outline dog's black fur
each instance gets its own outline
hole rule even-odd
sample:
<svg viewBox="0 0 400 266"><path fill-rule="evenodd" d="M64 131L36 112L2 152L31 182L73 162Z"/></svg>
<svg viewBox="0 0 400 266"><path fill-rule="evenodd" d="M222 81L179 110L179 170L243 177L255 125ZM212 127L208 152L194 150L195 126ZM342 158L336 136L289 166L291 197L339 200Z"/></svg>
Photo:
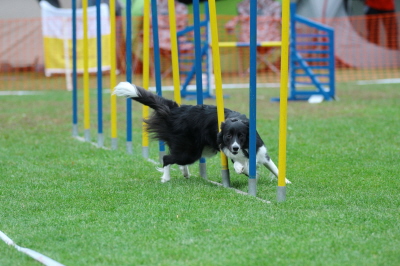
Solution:
<svg viewBox="0 0 400 266"><path fill-rule="evenodd" d="M249 127L249 122L245 115L235 111L225 108L224 112L225 116L225 122L221 124L221 132L218 133L218 124L217 107L213 105L179 105L173 101L159 96L148 91L141 87L124 82L118 85L114 93L120 96L125 96L131 98L136 101L153 109L154 111L148 119L144 121L147 125L147 130L152 138L163 141L169 148L169 153L163 157L163 167L175 164L182 166L192 164L198 160L203 156L208 157L214 155L221 150L234 162L240 161L241 165L245 167L245 161L249 159L248 149L249 141L248 137ZM256 139L257 153L264 144L257 132L257 141ZM131 91L136 89L136 93L124 92L119 91L118 88L127 89L127 86L132 86ZM247 169L237 170L235 166L235 171L247 174ZM265 160L271 161L265 150ZM277 177L277 171L273 171L267 166Z"/></svg>

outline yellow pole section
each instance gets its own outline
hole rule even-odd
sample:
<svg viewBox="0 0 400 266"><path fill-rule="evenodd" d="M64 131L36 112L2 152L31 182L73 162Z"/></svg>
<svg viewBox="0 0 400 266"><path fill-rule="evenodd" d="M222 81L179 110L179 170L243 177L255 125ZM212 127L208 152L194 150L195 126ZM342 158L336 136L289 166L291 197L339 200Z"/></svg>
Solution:
<svg viewBox="0 0 400 266"><path fill-rule="evenodd" d="M282 45L280 41L273 41L269 42L262 42L261 41L260 46L265 47L280 47ZM219 47L236 47L241 46L236 42L219 42Z"/></svg>
<svg viewBox="0 0 400 266"><path fill-rule="evenodd" d="M175 102L177 102L179 106L181 104L180 83L179 69L178 52L177 36L176 29L176 24L175 7L174 0L168 0L169 17L170 27L171 50L172 62L173 75L174 95Z"/></svg>
<svg viewBox="0 0 400 266"><path fill-rule="evenodd" d="M278 47L282 46L282 42L280 41L272 41L270 42L262 42L261 41L260 46L265 47Z"/></svg>
<svg viewBox="0 0 400 266"><path fill-rule="evenodd" d="M83 14L83 53L84 61L83 59L84 69L83 83L84 95L84 127L85 131L90 129L90 102L89 79L89 58L88 35L88 17L87 12L88 4L88 0L83 0L82 2Z"/></svg>
<svg viewBox="0 0 400 266"><path fill-rule="evenodd" d="M116 31L115 4L115 0L110 0L110 57L110 63L111 67L110 74L110 79L111 101L111 138L116 139L117 137L117 102L116 95L113 95L113 91L116 85Z"/></svg>
<svg viewBox="0 0 400 266"><path fill-rule="evenodd" d="M280 92L280 108L279 131L279 165L278 186L283 187L287 184L285 182L286 172L286 157L287 123L287 115L288 93L288 71L289 49L289 33L290 27L289 23L290 11L290 0L282 0L282 37L281 60L281 69Z"/></svg>
<svg viewBox="0 0 400 266"><path fill-rule="evenodd" d="M149 64L150 58L149 60L150 34L150 0L145 0L143 10L144 8L143 23L143 78L143 87L148 90L149 84L149 72L150 68ZM143 121L142 128L142 147L149 147L149 139L148 134L145 128L145 124ZM149 114L149 107L143 105L142 110L142 115L144 119L148 118Z"/></svg>
<svg viewBox="0 0 400 266"><path fill-rule="evenodd" d="M213 65L215 80L215 87L216 97L218 117L218 127L225 120L224 113L224 104L222 86L221 68L220 61L219 43L218 32L218 27L216 13L216 9L215 0L209 0L210 25L211 29L212 49L213 61ZM223 152L220 152L221 156L221 164L222 170L228 170L228 163L227 158Z"/></svg>

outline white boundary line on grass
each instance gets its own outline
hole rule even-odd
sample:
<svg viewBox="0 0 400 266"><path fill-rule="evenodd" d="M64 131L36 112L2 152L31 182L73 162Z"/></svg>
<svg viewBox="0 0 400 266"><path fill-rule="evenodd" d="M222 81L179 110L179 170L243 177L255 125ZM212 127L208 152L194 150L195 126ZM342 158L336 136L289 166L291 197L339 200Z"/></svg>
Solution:
<svg viewBox="0 0 400 266"><path fill-rule="evenodd" d="M19 251L26 254L32 258L43 264L47 266L64 266L64 265L44 255L33 250L16 245L12 239L11 239L1 231L0 232L0 238L7 244L14 247Z"/></svg>
<svg viewBox="0 0 400 266"><path fill-rule="evenodd" d="M44 92L36 91L0 91L0 96L4 96L17 95L17 96L30 95L42 94Z"/></svg>
<svg viewBox="0 0 400 266"><path fill-rule="evenodd" d="M391 79L383 79L369 80L357 81L357 85L362 85L379 84L395 84L400 83L400 78L395 78Z"/></svg>

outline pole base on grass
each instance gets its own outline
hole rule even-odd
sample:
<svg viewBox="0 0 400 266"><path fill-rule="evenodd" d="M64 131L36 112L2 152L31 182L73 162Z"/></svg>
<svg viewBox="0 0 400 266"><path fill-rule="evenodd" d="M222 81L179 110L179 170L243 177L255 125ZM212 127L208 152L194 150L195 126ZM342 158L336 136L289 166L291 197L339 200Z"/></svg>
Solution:
<svg viewBox="0 0 400 266"><path fill-rule="evenodd" d="M277 189L277 201L280 202L284 202L286 199L286 186L278 186Z"/></svg>
<svg viewBox="0 0 400 266"><path fill-rule="evenodd" d="M98 148L102 148L104 145L104 137L102 133L98 133L98 135L97 144Z"/></svg>
<svg viewBox="0 0 400 266"><path fill-rule="evenodd" d="M91 140L90 133L90 129L85 129L84 132L84 138L86 142L90 142Z"/></svg>
<svg viewBox="0 0 400 266"><path fill-rule="evenodd" d="M199 164L199 168L200 176L205 179L207 179L206 163L204 163L200 162Z"/></svg>
<svg viewBox="0 0 400 266"><path fill-rule="evenodd" d="M248 185L248 194L252 196L256 196L257 190L257 179L255 178L249 178Z"/></svg>
<svg viewBox="0 0 400 266"><path fill-rule="evenodd" d="M118 140L117 138L112 138L111 141L111 148L112 150L116 150L118 145L117 146Z"/></svg>
<svg viewBox="0 0 400 266"><path fill-rule="evenodd" d="M224 169L226 170L221 170L222 180L222 184L224 187L228 187L229 189L230 185L230 178L229 169Z"/></svg>
<svg viewBox="0 0 400 266"><path fill-rule="evenodd" d="M133 154L132 141L127 141L126 146L128 155L129 154Z"/></svg>
<svg viewBox="0 0 400 266"><path fill-rule="evenodd" d="M146 159L150 158L149 157L149 147L147 147L143 146L142 149L142 156Z"/></svg>
<svg viewBox="0 0 400 266"><path fill-rule="evenodd" d="M74 137L78 137L78 125L77 124L73 124L72 132L72 136Z"/></svg>

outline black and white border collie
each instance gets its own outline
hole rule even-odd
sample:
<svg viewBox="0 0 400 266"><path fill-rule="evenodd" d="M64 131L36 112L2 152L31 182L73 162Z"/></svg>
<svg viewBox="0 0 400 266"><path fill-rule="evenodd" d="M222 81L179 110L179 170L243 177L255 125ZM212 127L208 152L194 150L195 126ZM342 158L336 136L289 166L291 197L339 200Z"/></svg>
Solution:
<svg viewBox="0 0 400 266"><path fill-rule="evenodd" d="M144 121L147 125L146 128L152 138L158 140L165 142L169 149L169 153L163 157L163 165L161 182L166 182L170 180L170 167L173 163L179 165L184 177L189 178L188 165L192 164L202 157L211 157L221 150L233 163L236 172L248 175L249 171L249 156L248 152L249 132L249 122L245 115L225 108L225 121L221 125L221 130L218 134L218 126L217 107L212 105L179 105L173 101L159 96L148 91L141 87L125 82L121 82L115 87L114 94L132 99L155 110L150 117ZM267 153L267 149L257 132L256 148L257 152L256 157L257 165L261 164L268 168L276 178L278 175L278 169ZM291 183L287 179L285 183Z"/></svg>

